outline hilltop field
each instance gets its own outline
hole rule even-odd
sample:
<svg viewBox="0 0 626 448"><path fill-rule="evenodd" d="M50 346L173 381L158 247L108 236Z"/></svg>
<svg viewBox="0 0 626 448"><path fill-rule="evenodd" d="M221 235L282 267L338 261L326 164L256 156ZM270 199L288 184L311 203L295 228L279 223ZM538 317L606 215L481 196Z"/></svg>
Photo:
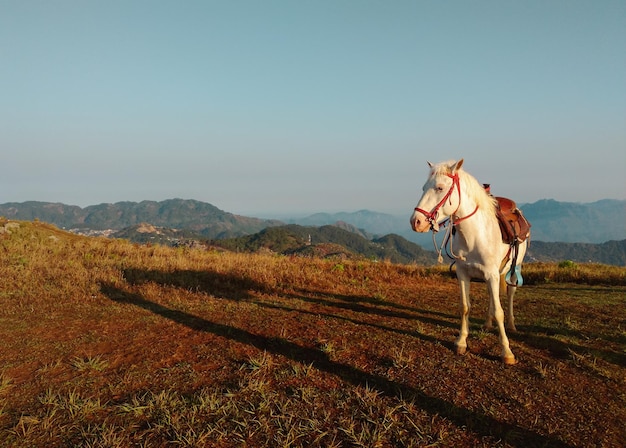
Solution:
<svg viewBox="0 0 626 448"><path fill-rule="evenodd" d="M485 284L472 283L473 304L468 355L456 356L453 346L459 328L457 283L445 267L402 265L358 259L318 258L141 245L119 240L75 235L43 223L0 219L0 447L503 447L619 447L626 436L626 267L571 263L526 264L523 271L526 285L518 290L516 305L517 332L508 335L519 362L512 367L501 364L497 333L481 329L487 309Z"/></svg>

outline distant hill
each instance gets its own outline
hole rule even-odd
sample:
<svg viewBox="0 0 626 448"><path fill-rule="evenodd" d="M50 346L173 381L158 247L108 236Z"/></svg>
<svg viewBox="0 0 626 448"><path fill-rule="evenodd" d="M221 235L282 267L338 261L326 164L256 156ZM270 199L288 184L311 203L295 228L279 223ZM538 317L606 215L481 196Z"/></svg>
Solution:
<svg viewBox="0 0 626 448"><path fill-rule="evenodd" d="M550 242L564 242L601 243L609 241L626 239L626 200L603 200L591 203L579 203L563 202L547 199L530 204L518 204L526 217L532 224L532 239ZM428 248L432 247L432 236L428 234L417 234L410 229L409 222L411 212L409 208L406 215L399 216L363 210L352 213L318 213L307 217L284 220L290 223L305 225L326 225L341 221L376 235L394 233Z"/></svg>
<svg viewBox="0 0 626 448"><path fill-rule="evenodd" d="M374 237L393 233L401 236L410 241L428 249L433 248L431 234L419 234L412 231L409 224L410 212L403 216L389 214L366 210L360 210L356 212L324 213L318 213L305 217L299 218L283 219L289 223L307 226L315 226L330 225L340 222L345 223L370 234Z"/></svg>
<svg viewBox="0 0 626 448"><path fill-rule="evenodd" d="M143 223L132 226L105 235L112 238L125 239L136 243L145 244L159 244L167 246L175 246L185 241L193 241L203 239L202 234L186 229L181 230L155 226L147 223ZM74 232L90 235L90 232Z"/></svg>
<svg viewBox="0 0 626 448"><path fill-rule="evenodd" d="M527 252L526 261L557 262L567 260L584 263L589 262L620 266L626 266L626 240L619 241L609 241L601 244L583 243L560 243L536 241L532 241Z"/></svg>
<svg viewBox="0 0 626 448"><path fill-rule="evenodd" d="M82 229L103 230L108 229L119 230L144 223L175 229L185 229L194 231L208 238L225 238L255 233L269 226L284 224L275 220L267 220L236 215L221 210L213 205L199 201L179 199L171 199L163 201L121 202L113 204L104 204L94 205L83 208L58 203L36 202L12 203L0 204L0 215L11 219L31 221L37 219L54 224L60 228L73 229L78 228Z"/></svg>
<svg viewBox="0 0 626 448"><path fill-rule="evenodd" d="M584 243L601 243L609 241L626 239L626 201L612 200L603 200L591 203L582 203L560 202L550 199L546 199L530 204L524 204L520 206L524 214L532 225L532 238L538 241Z"/></svg>
<svg viewBox="0 0 626 448"><path fill-rule="evenodd" d="M388 235L381 238L370 240L358 234L333 225L328 225L319 227L292 225L268 228L256 234L236 238L210 241L212 245L222 247L233 251L254 252L264 249L279 253L288 254L294 253L303 254L315 254L319 252L328 252L328 246L333 244L334 252L330 254L340 253L344 255L351 254L379 260L388 260L395 263L405 263L432 264L436 262L435 254L425 250L418 245L410 242L398 235ZM322 250L314 250L322 246Z"/></svg>
<svg viewBox="0 0 626 448"><path fill-rule="evenodd" d="M318 213L305 217L285 220L289 223L297 224L305 226L318 226L334 224L338 222L342 222L376 235L383 235L409 229L409 214L403 217L366 210L355 211L357 212L322 213Z"/></svg>

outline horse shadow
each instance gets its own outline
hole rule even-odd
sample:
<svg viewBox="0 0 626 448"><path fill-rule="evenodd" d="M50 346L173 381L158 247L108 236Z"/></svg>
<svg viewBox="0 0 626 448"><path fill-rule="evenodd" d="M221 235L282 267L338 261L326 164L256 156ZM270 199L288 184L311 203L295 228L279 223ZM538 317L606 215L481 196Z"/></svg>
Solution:
<svg viewBox="0 0 626 448"><path fill-rule="evenodd" d="M551 336L556 334L567 335L575 335L580 333L573 331L554 331L554 329L533 325L524 326L520 325L517 332L512 333L511 337L537 349L548 351L553 357L560 359L566 359L571 358L573 353L589 354L595 357L617 366L626 367L626 354L610 350L603 350L579 345L572 342L564 342Z"/></svg>
<svg viewBox="0 0 626 448"><path fill-rule="evenodd" d="M152 282L168 287L174 287L192 291L205 293L217 298L236 301L253 301L257 306L324 316L414 337L426 341L440 344L451 351L456 351L453 341L436 338L417 331L404 330L320 311L310 312L294 307L271 305L257 299L250 291L278 294L284 297L333 309L349 311L365 315L376 315L384 318L403 319L441 327L455 329L459 327L458 316L431 310L422 309L379 299L370 296L331 294L320 290L299 288L295 289L295 293L288 293L270 288L266 285L244 276L228 273L220 273L212 271L180 270L169 271L128 268L123 271L123 276L129 284L137 285ZM484 321L479 318L469 318L473 329L481 328ZM500 358L486 354L479 354L489 360L496 360Z"/></svg>
<svg viewBox="0 0 626 448"><path fill-rule="evenodd" d="M371 315L377 315L383 317L413 320L418 320L422 322L443 327L454 328L458 328L457 324L450 321L456 318L450 315L423 310L369 297L361 296L352 296L336 294L330 294L317 291L300 289L298 294L290 294L289 297L305 302ZM438 315L442 318L437 318L426 316L426 314L433 315Z"/></svg>
<svg viewBox="0 0 626 448"><path fill-rule="evenodd" d="M128 268L123 271L123 278L129 283L135 285L152 282L169 287L176 287L192 291L206 293L218 298L230 300L249 300L255 297L250 291L278 294L309 303L371 315L377 315L384 317L415 320L444 327L457 328L457 324L453 322L459 317L434 311L424 310L366 296L331 294L316 290L296 289L296 294L289 294L270 288L266 285L243 276L209 271L182 270L168 271Z"/></svg>
<svg viewBox="0 0 626 448"><path fill-rule="evenodd" d="M231 274L221 273L210 271L182 270L168 271L128 268L123 270L123 277L129 284L136 285L153 282L163 286L180 288L195 292L203 292L219 298L238 301L252 299L251 291L269 292L267 286L247 277Z"/></svg>
<svg viewBox="0 0 626 448"><path fill-rule="evenodd" d="M241 275L211 271L183 270L168 271L128 268L123 271L124 277L128 283L135 285L152 282L165 286L206 293L218 298L235 301L253 300L261 307L271 307L260 301L256 301L256 296L251 291L270 293L279 293L284 296L284 292L271 289L267 285ZM286 294L290 298L331 308L340 309L368 315L376 315L387 318L395 318L413 320L428 324L455 329L458 328L458 317L436 311L426 310L373 298L374 297L331 294L316 290L301 289L296 289L296 294ZM520 325L519 331L508 335L514 340L521 341L538 349L547 350L556 358L563 359L571 358L571 351L589 353L611 363L622 366L626 365L626 355L604 350L593 350L539 334L553 332L560 334L565 331L576 333L572 330L530 327ZM440 344L450 350L455 351L453 342L436 338L416 331L404 330L329 313L315 312L327 317L348 321L418 338L427 341ZM483 319L478 318L469 318L473 328L482 328ZM285 307L285 309L306 313L301 309ZM488 359L493 360L498 359L487 354L480 354Z"/></svg>
<svg viewBox="0 0 626 448"><path fill-rule="evenodd" d="M440 344L450 350L454 350L454 344L450 341L442 340L417 331L399 329L385 325L368 322L340 315L315 311L310 311L301 309L255 301L255 304L263 308L292 312L318 317L322 317L351 323L357 325L366 326L389 332L412 337L428 342Z"/></svg>
<svg viewBox="0 0 626 448"><path fill-rule="evenodd" d="M448 401L432 396L421 390L354 367L331 360L326 353L317 349L299 345L280 337L268 337L165 306L147 299L140 294L129 292L111 283L103 283L100 288L102 293L113 302L132 305L199 332L206 332L280 356L305 365L313 365L316 369L336 376L346 383L355 386L374 388L385 396L414 402L426 412L446 418L460 427L467 427L471 421L471 429L478 434L505 440L513 446L523 447L536 446L547 446L569 448L569 444L550 436L545 436L513 424L497 420L485 414L459 407ZM182 277L151 271L133 270L125 272L126 277L130 282L159 281L164 284L190 288L199 287L213 289L218 285L220 290L227 291L227 298L236 300L251 299L248 286L262 286L249 279L241 282L242 278L215 273L185 271Z"/></svg>

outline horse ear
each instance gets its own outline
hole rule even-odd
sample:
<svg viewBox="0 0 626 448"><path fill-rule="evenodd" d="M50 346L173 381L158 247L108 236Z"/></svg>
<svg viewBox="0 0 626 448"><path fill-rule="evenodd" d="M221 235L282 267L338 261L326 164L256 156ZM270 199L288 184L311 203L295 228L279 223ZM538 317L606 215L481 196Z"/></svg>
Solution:
<svg viewBox="0 0 626 448"><path fill-rule="evenodd" d="M456 164L456 165L453 169L453 171L458 171L462 166L464 162L464 159L460 159Z"/></svg>
<svg viewBox="0 0 626 448"><path fill-rule="evenodd" d="M433 168L434 164L429 161L427 161L428 164L430 168Z"/></svg>

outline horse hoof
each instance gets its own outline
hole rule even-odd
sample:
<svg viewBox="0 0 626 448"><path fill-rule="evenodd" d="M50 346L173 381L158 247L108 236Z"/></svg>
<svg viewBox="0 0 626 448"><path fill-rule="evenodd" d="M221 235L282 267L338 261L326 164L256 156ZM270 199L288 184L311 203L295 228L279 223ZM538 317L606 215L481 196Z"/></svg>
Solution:
<svg viewBox="0 0 626 448"><path fill-rule="evenodd" d="M465 346L457 346L456 349L456 354L459 355L465 355L467 350L467 347Z"/></svg>
<svg viewBox="0 0 626 448"><path fill-rule="evenodd" d="M518 361L516 359L514 355L510 355L512 356L506 356L502 358L504 364L509 365L513 365L517 364Z"/></svg>

